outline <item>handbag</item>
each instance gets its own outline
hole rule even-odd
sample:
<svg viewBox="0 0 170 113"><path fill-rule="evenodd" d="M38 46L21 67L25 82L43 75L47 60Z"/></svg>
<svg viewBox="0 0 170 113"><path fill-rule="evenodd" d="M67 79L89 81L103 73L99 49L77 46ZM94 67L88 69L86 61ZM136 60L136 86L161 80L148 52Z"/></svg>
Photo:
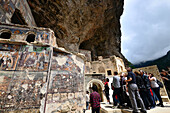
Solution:
<svg viewBox="0 0 170 113"><path fill-rule="evenodd" d="M161 81L157 80L157 84L158 84L160 88L163 88L163 83Z"/></svg>

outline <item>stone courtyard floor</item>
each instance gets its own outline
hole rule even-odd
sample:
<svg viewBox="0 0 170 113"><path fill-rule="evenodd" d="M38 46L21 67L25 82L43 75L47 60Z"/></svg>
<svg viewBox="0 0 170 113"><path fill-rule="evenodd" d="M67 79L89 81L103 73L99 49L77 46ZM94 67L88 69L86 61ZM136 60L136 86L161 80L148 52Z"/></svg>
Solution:
<svg viewBox="0 0 170 113"><path fill-rule="evenodd" d="M132 113L132 110L130 109L122 109L116 108L118 109L113 109L111 104L101 103L101 113ZM147 109L147 113L170 113L170 103L164 102L164 106L166 107L162 107L156 106L155 108L148 110ZM91 110L86 110L86 112L84 113L91 113Z"/></svg>

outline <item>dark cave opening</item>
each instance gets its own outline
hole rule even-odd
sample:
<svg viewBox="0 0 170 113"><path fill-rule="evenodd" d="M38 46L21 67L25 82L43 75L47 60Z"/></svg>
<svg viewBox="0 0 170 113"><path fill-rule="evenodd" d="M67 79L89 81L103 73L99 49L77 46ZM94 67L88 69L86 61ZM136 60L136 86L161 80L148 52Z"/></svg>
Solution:
<svg viewBox="0 0 170 113"><path fill-rule="evenodd" d="M20 11L21 10L15 9L15 11L12 17L11 18L11 23L15 24L26 25L27 25L27 24L24 19Z"/></svg>

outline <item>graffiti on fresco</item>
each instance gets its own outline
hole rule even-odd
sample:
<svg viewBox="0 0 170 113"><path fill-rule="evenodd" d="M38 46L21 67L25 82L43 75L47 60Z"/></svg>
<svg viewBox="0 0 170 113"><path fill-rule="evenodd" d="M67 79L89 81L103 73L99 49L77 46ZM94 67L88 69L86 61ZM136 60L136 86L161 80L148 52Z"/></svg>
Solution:
<svg viewBox="0 0 170 113"><path fill-rule="evenodd" d="M83 97L84 96L84 92L83 88L84 84L82 81L84 81L84 77L81 69L79 65L81 65L80 64L76 62L75 63L76 59L72 57L75 55L72 55L61 53L54 52L54 54L52 60L52 67L50 81L48 90L47 105L46 111L50 112L82 112L83 106L84 108L84 103L85 101ZM78 110L79 111L74 111L74 110Z"/></svg>
<svg viewBox="0 0 170 113"><path fill-rule="evenodd" d="M0 105L1 109L12 108L19 109L17 108L39 107L40 105L40 101L43 97L43 91L46 87L45 81L46 79L47 73L43 72L37 72L19 71L0 71L0 93Z"/></svg>

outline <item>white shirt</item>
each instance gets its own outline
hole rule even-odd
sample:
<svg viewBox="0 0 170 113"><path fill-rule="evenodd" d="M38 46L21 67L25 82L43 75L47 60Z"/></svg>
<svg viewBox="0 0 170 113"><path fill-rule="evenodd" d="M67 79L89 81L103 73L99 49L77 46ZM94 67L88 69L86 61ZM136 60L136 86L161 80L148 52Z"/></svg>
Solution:
<svg viewBox="0 0 170 113"><path fill-rule="evenodd" d="M113 83L112 81L114 88L120 88L121 87L120 84L120 76L116 75L114 75L113 78Z"/></svg>
<svg viewBox="0 0 170 113"><path fill-rule="evenodd" d="M151 87L154 88L158 88L159 86L156 81L157 81L156 77L152 77L153 80L151 82Z"/></svg>
<svg viewBox="0 0 170 113"><path fill-rule="evenodd" d="M89 94L86 94L86 102L89 102L90 98L89 99Z"/></svg>

